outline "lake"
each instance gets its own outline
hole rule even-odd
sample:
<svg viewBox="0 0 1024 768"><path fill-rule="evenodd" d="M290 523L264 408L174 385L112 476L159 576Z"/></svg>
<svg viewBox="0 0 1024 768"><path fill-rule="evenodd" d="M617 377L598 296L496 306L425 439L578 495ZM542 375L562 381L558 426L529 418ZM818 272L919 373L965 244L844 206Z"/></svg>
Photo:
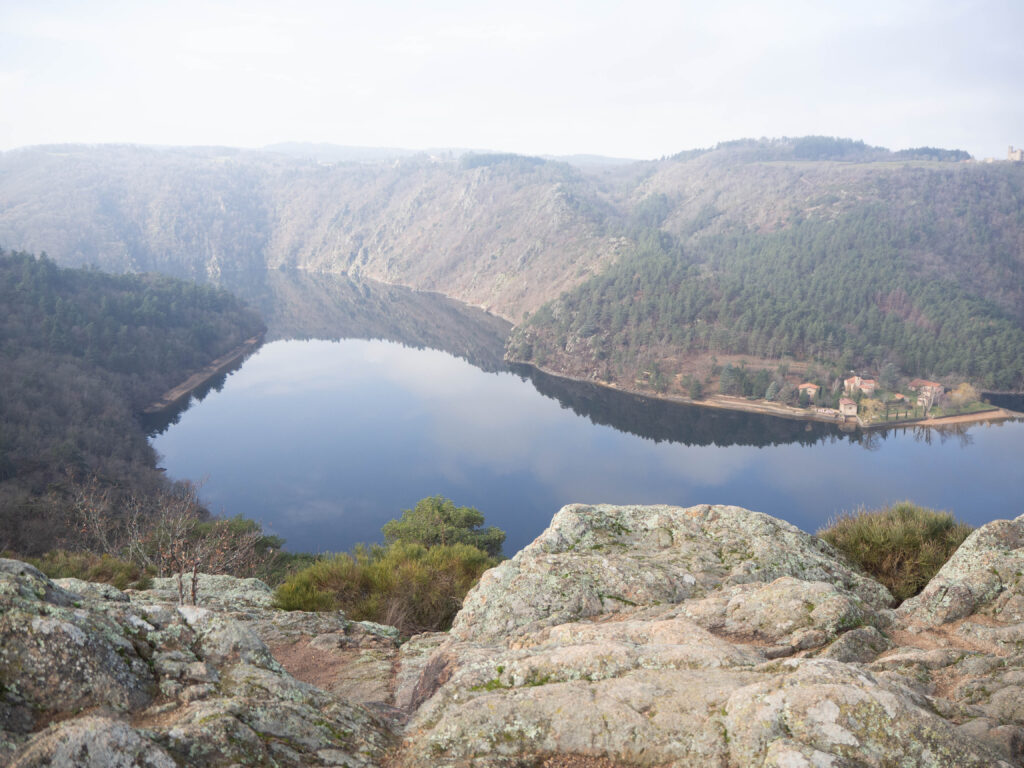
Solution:
<svg viewBox="0 0 1024 768"><path fill-rule="evenodd" d="M203 480L201 495L213 512L256 518L293 551L338 551L381 539L380 526L423 497L438 494L483 511L488 523L507 530L506 554L515 553L543 530L559 507L570 502L600 503L735 504L779 516L812 533L839 512L905 499L951 512L974 525L1022 513L1018 470L1024 451L1024 422L1010 422L944 431L919 429L844 433L834 426L671 404L503 366L500 347L508 324L487 314L434 295L336 277L271 273L243 291L268 317L268 343L184 409L153 425L152 441L170 477Z"/></svg>

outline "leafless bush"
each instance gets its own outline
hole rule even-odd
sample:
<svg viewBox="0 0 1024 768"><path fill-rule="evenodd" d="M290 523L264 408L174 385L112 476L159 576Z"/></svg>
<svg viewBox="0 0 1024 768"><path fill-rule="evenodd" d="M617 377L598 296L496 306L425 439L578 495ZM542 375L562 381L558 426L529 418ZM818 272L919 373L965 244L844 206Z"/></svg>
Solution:
<svg viewBox="0 0 1024 768"><path fill-rule="evenodd" d="M178 483L157 493L146 496L131 494L119 496L116 491L94 477L85 482L72 484L73 507L76 515L76 528L85 549L124 558L162 577L177 576L179 602L196 604L199 573L251 575L273 555L260 547L264 534L257 524L240 518L228 519L210 518L199 500L199 486L188 482ZM190 574L190 583L186 594L185 576Z"/></svg>

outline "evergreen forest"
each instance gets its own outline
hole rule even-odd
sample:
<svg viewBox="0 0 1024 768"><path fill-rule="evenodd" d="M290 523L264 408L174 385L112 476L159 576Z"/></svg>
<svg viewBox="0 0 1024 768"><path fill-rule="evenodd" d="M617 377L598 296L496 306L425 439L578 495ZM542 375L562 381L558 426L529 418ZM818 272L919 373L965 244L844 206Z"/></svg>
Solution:
<svg viewBox="0 0 1024 768"><path fill-rule="evenodd" d="M67 526L72 490L88 478L124 493L147 494L164 490L167 482L156 467L156 457L137 418L139 411L194 372L264 329L258 314L224 291L152 274L115 276L88 269L63 269L45 256L0 251L0 407L0 548L28 554L50 548L70 533Z"/></svg>
<svg viewBox="0 0 1024 768"><path fill-rule="evenodd" d="M637 247L612 266L538 309L514 333L508 346L512 358L609 381L639 381L657 390L667 388L675 374L699 391L701 382L686 363L701 356L734 360L737 355L767 369L800 361L837 377L854 369L876 374L890 365L902 376L971 381L990 391L1024 389L1024 268L1021 235L1024 230L1024 194L1020 174L915 173L912 168L897 177L873 179L886 187L883 198L918 197L918 204L893 205L887 199L867 199L830 210L827 204L794 216L781 227L756 227L736 219L715 223L724 213L707 208L686 226L663 222L673 207L664 194L651 195L635 206L629 232ZM765 386L746 394L764 397Z"/></svg>

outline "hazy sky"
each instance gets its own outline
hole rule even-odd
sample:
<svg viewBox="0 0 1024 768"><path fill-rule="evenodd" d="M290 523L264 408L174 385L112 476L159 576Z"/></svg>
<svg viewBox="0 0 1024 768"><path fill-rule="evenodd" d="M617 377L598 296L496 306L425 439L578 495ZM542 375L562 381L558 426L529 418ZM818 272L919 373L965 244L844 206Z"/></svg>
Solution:
<svg viewBox="0 0 1024 768"><path fill-rule="evenodd" d="M171 2L0 0L0 149L54 142L115 142L257 146L280 141L311 141L363 146L463 147L543 154L591 153L646 159L740 137L822 134L850 137L896 149L924 145L966 149L978 157L1005 157L1007 144L1024 145L1024 2L1019 0L963 2L787 0L783 2L556 2L416 2L412 0L361 2L175 0Z"/></svg>

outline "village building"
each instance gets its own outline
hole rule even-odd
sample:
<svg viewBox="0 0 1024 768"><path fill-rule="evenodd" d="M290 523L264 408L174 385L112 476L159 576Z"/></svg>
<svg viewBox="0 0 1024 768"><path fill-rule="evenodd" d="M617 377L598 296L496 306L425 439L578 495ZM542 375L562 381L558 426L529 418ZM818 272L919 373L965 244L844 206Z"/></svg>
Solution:
<svg viewBox="0 0 1024 768"><path fill-rule="evenodd" d="M851 416L856 417L857 413L857 406L856 402L848 398L841 398L839 404L839 412L843 417L847 417Z"/></svg>
<svg viewBox="0 0 1024 768"><path fill-rule="evenodd" d="M914 379L908 385L910 390L918 393L917 401L917 405L924 408L930 408L944 394L945 388L941 383L920 379Z"/></svg>
<svg viewBox="0 0 1024 768"><path fill-rule="evenodd" d="M921 394L930 392L933 396L937 397L944 394L945 388L941 383L918 378L912 380L908 386L910 390Z"/></svg>
<svg viewBox="0 0 1024 768"><path fill-rule="evenodd" d="M877 386L877 382L873 379L866 379L855 375L844 380L844 391L850 395L854 394L859 390L866 395L871 396L875 393Z"/></svg>
<svg viewBox="0 0 1024 768"><path fill-rule="evenodd" d="M820 389L819 385L809 382L799 384L798 389L798 393L802 395L805 391L808 394L809 398L813 400L817 395Z"/></svg>

